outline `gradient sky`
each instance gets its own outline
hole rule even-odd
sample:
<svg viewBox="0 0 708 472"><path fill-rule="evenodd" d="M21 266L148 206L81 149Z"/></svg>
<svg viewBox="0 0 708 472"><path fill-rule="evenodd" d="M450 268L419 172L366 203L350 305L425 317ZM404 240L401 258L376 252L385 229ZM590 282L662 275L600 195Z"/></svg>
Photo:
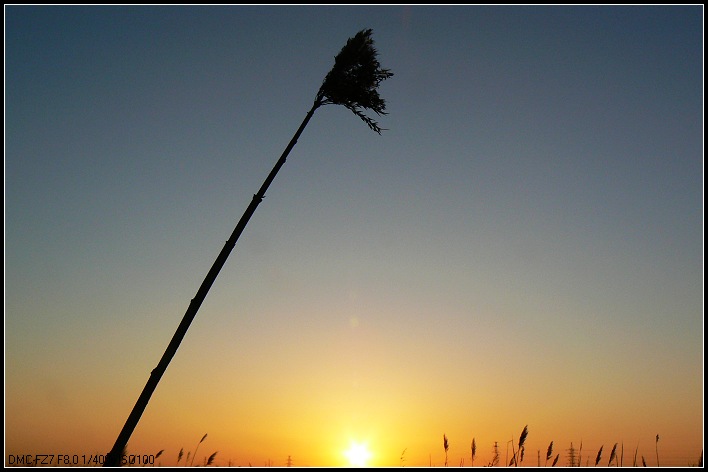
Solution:
<svg viewBox="0 0 708 472"><path fill-rule="evenodd" d="M161 464L175 464L180 448L193 452L201 436L197 462L217 450L216 465L301 465L343 465L350 442L368 443L373 465L400 465L438 464L444 464L443 433L450 440L449 465L469 464L471 439L477 442L476 466L488 464L496 440L504 463L509 443L528 424L525 465L543 464L550 440L564 465L569 445L582 446L583 465L602 446L605 463L615 442L624 447L624 465L631 464L635 451L650 464L673 465L696 463L703 447L703 6L676 7L280 7L5 7L5 462L10 454L92 454L107 453L222 245L310 107L321 82L349 36L371 27L381 63L396 74L380 86L390 114L378 120L386 130L380 137L344 107L319 108L242 235L155 392L127 447L131 453L153 454L164 448Z"/></svg>

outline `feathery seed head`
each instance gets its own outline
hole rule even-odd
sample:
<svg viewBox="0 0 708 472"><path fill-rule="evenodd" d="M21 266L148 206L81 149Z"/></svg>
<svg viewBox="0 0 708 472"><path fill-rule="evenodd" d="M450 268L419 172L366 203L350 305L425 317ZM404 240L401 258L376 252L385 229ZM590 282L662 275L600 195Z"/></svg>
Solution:
<svg viewBox="0 0 708 472"><path fill-rule="evenodd" d="M381 82L394 75L389 69L383 69L377 59L378 54L373 46L374 42L371 37L372 29L360 30L354 37L348 39L346 44L335 58L335 64L325 78L318 92L316 101L321 105L332 104L343 105L362 119L371 129L380 134L382 130L374 120L364 114L364 110L372 110L378 115L385 115L385 100L379 96L377 88Z"/></svg>

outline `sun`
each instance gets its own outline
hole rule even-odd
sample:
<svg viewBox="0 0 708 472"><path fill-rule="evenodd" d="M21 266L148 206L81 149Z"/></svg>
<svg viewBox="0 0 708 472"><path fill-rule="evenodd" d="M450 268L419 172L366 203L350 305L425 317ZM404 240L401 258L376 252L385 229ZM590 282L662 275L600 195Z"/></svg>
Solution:
<svg viewBox="0 0 708 472"><path fill-rule="evenodd" d="M352 442L349 447L349 449L344 452L344 454L349 462L349 465L353 467L364 467L368 465L368 462L371 457L371 454L366 444Z"/></svg>

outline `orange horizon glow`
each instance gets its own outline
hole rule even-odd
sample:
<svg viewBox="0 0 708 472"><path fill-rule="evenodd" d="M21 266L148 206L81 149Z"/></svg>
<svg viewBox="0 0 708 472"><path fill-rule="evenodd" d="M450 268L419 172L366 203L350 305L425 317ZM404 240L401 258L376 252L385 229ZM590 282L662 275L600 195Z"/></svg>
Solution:
<svg viewBox="0 0 708 472"><path fill-rule="evenodd" d="M293 424L275 419L275 414L283 412L279 406L271 417L234 431L234 425L226 423L209 428L198 434L189 434L188 430L196 425L192 419L182 426L179 419L170 424L150 413L136 431L128 447L128 454L148 456L164 451L152 465L167 466L177 465L178 451L184 450L180 464L184 465L187 455L197 450L197 457L188 458L200 466L212 453L217 452L213 466L284 466L290 463L294 466L352 466L356 467L443 466L446 459L443 443L443 422L447 425L465 423L448 417L449 413L442 412L440 422L429 415L427 420L398 422L383 418L368 417L357 425L349 414L340 417L330 416L305 423L296 416L292 416ZM675 431L659 434L661 439L655 444L655 433L643 433L635 429L616 432L589 423L585 431L572 432L559 423L546 423L548 427L554 426L560 434L550 434L530 424L522 466L550 466L555 457L559 455L558 465L567 465L568 450L572 443L583 464L593 466L599 448L604 447L599 465L607 466L613 445L617 443L616 458L612 464L633 465L656 465L656 446L662 466L685 466L697 463L701 453L700 434L677 436ZM479 416L479 426L472 432L466 428L445 427L444 432L449 441L448 466L488 466L492 461L495 441L499 455L498 467L509 463L512 453L512 438L515 448L523 425L512 429L495 423L493 413L483 421ZM105 430L96 438L84 438L78 424L74 436L86 439L91 448L71 446L75 441L67 440L61 448L61 453L79 455L104 454L115 438ZM6 466L11 455L40 450L34 446L9 448L6 452ZM470 446L474 437L477 447L473 465ZM552 440L554 445L550 460L546 460L547 448ZM208 438L196 448L200 437L208 431ZM267 434L268 428L273 428L272 437ZM25 444L33 444L31 437Z"/></svg>

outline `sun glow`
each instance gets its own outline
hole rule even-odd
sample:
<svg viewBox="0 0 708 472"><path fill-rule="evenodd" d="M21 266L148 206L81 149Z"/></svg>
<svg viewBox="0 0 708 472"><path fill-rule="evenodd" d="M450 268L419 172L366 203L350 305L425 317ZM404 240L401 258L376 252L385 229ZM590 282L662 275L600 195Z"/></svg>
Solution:
<svg viewBox="0 0 708 472"><path fill-rule="evenodd" d="M368 465L368 462L371 457L371 454L366 444L352 442L350 445L348 450L344 452L344 454L349 462L349 465L353 467L364 467Z"/></svg>

